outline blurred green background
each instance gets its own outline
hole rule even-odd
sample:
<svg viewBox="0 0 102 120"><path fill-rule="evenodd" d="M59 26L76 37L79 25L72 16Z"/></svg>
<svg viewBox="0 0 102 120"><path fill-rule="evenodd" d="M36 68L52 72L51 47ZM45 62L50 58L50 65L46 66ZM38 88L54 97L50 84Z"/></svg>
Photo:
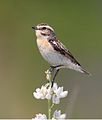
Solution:
<svg viewBox="0 0 102 120"><path fill-rule="evenodd" d="M79 61L88 71L92 73L92 76L87 76L71 70L65 69L60 71L56 79L57 83L61 86L64 86L65 90L69 89L69 94L67 98L61 100L61 104L56 107L56 108L60 109L67 114L67 118L102 118L102 64L102 0L65 0L61 1L57 0L21 0L0 0L0 118L31 118L37 113L47 113L47 101L33 99L33 93L37 87L39 87L46 82L44 71L49 68L49 64L45 61L44 61L39 52L36 43L36 38L35 34L32 30L31 26L44 22L49 24L54 27L55 30L58 37L69 49L75 56Z"/></svg>

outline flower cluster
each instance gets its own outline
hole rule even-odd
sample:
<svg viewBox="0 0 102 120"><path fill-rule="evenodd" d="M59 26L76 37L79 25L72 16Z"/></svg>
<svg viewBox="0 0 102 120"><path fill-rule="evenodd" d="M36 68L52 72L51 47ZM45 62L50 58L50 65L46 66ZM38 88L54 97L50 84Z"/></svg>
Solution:
<svg viewBox="0 0 102 120"><path fill-rule="evenodd" d="M33 94L33 96L37 99L44 99L48 100L48 116L47 116L44 114L38 113L40 114L36 114L36 117L32 118L32 120L45 120L49 119L54 120L65 120L66 116L66 114L61 114L61 110L55 110L52 115L52 108L53 108L55 104L59 104L60 103L60 99L66 97L68 93L68 91L64 91L63 88L64 87L58 87L57 83L53 83L53 87L52 84L51 77L52 73L49 68L45 73L46 73L46 78L48 81L48 83L44 85L41 86L41 88L37 88Z"/></svg>
<svg viewBox="0 0 102 120"><path fill-rule="evenodd" d="M38 115L37 113L35 118L32 118L32 120L47 120L47 118L45 114L43 114L39 113Z"/></svg>
<svg viewBox="0 0 102 120"><path fill-rule="evenodd" d="M52 89L49 84L48 86L48 82L46 85L41 87L42 88L37 88L35 92L33 94L36 99L52 99L52 102L55 104L59 104L60 103L60 99L66 97L68 93L68 91L63 91L63 87L58 87L57 83L54 83Z"/></svg>
<svg viewBox="0 0 102 120"><path fill-rule="evenodd" d="M47 86L42 86L41 89L39 88L36 89L36 93L35 91L33 94L36 99L51 99L51 89L46 87Z"/></svg>
<svg viewBox="0 0 102 120"><path fill-rule="evenodd" d="M61 114L61 113L60 109L59 111L56 110L53 114L52 120L64 120L66 118L66 114ZM38 115L37 113L35 118L32 118L32 120L47 120L47 116L44 114L39 113Z"/></svg>

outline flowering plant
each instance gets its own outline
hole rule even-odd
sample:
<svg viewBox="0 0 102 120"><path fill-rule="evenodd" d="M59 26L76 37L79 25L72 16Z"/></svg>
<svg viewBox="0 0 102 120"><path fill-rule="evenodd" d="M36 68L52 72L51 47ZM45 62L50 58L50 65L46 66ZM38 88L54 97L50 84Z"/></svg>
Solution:
<svg viewBox="0 0 102 120"><path fill-rule="evenodd" d="M61 110L55 110L53 114L52 113L52 108L53 108L55 104L59 104L60 103L60 99L63 98L65 98L67 96L68 92L69 91L65 91L64 92L63 87L58 87L57 83L53 83L53 87L51 81L51 73L48 69L45 73L46 73L46 77L49 82L44 85L41 86L41 88L37 88L35 91L34 93L33 91L33 96L37 99L47 99L48 101L48 116L47 116L44 114L39 113L38 115L37 113L35 118L32 118L32 120L45 120L49 119L56 120L64 120L66 118L66 114L61 114Z"/></svg>

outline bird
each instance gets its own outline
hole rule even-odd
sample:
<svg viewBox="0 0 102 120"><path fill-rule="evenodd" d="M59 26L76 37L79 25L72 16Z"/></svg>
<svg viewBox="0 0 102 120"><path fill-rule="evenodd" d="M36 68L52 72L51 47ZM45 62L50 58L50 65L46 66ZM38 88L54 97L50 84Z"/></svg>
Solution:
<svg viewBox="0 0 102 120"><path fill-rule="evenodd" d="M53 83L57 74L58 74L58 71L63 68L67 68L72 69L79 72L84 73L88 75L90 75L90 73L85 70L81 65L75 58L69 50L69 48L68 50L62 42L60 42L60 41L57 37L53 28L46 23L41 23L37 25L32 27L32 28L35 32L37 39L37 45L40 52L42 56L50 65L50 66L49 70L51 71L56 70L56 71L53 77L52 82Z"/></svg>

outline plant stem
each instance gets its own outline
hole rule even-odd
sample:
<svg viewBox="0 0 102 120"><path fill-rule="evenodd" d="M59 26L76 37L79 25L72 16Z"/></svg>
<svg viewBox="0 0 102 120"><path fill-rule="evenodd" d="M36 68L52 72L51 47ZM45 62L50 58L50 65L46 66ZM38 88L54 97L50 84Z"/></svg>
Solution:
<svg viewBox="0 0 102 120"><path fill-rule="evenodd" d="M48 100L48 119L50 120L51 118L51 100Z"/></svg>
<svg viewBox="0 0 102 120"><path fill-rule="evenodd" d="M49 69L44 73L46 73L46 77L49 82L49 86L51 90L52 81L51 83L51 71ZM51 110L52 108L51 105L52 107L51 103L51 99L49 99L48 102L48 119L50 120L51 118Z"/></svg>

